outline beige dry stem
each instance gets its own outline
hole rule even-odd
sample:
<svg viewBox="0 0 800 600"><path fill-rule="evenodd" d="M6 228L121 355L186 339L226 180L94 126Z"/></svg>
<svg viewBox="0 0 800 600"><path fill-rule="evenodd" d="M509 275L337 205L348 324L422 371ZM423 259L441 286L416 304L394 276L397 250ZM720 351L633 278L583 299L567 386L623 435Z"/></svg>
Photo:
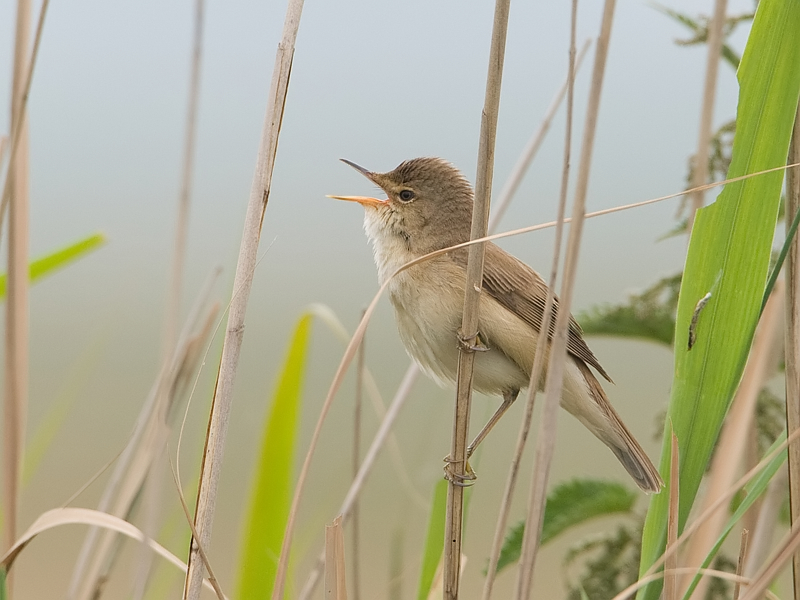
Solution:
<svg viewBox="0 0 800 600"><path fill-rule="evenodd" d="M244 322L257 259L257 252L263 220L271 188L273 170L293 59L295 42L303 5L303 0L289 0L281 41L278 46L256 167L251 188L235 275L228 319L207 434L196 506L195 525L200 536L199 542L208 549L210 543L217 490L232 402L234 384L244 332ZM189 566L184 591L184 599L199 600L203 569L197 558L197 543L190 547ZM282 591L285 572L285 562L280 564L274 589Z"/></svg>

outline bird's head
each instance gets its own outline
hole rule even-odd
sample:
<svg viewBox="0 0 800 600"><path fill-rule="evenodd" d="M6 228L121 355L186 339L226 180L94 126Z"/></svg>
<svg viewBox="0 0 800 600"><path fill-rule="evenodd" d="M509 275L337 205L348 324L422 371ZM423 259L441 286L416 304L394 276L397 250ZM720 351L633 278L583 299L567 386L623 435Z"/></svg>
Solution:
<svg viewBox="0 0 800 600"><path fill-rule="evenodd" d="M462 173L450 163L440 158L415 158L402 163L393 170L385 173L372 172L348 160L341 159L382 189L387 194L385 199L363 196L330 196L337 199L358 202L366 209L365 224L368 234L374 240L380 236L393 235L402 238L411 252L422 254L469 240L473 202L473 189Z"/></svg>

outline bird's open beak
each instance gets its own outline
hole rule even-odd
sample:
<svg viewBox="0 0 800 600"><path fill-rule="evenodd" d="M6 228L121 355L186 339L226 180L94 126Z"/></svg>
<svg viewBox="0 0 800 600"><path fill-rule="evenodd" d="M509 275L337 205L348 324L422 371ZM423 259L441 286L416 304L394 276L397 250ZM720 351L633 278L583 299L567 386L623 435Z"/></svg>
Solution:
<svg viewBox="0 0 800 600"><path fill-rule="evenodd" d="M387 200L383 200L371 197L359 196L344 196L328 195L327 197L346 201L357 202L365 206L376 206L385 205L387 202Z"/></svg>
<svg viewBox="0 0 800 600"><path fill-rule="evenodd" d="M387 204L388 200L383 200L371 197L359 196L343 196L329 195L328 197L341 200L357 202L365 206L379 206ZM372 181L375 182L373 173L367 169L353 162L346 159L340 159L341 161L350 166Z"/></svg>

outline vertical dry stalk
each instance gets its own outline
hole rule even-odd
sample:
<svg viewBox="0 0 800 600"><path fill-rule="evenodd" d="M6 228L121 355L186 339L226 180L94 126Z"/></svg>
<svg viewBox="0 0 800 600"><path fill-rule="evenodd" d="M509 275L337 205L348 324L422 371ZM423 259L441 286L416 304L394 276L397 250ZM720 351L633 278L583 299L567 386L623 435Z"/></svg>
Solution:
<svg viewBox="0 0 800 600"><path fill-rule="evenodd" d="M360 464L361 427L361 412L363 392L363 386L365 371L365 339L362 339L357 356L356 381L356 386L354 402L353 435L353 453L352 457L353 477L358 475ZM352 520L351 527L352 541L351 560L353 579L352 587L354 600L359 600L360 594L359 525L359 514L357 501L352 508Z"/></svg>
<svg viewBox="0 0 800 600"><path fill-rule="evenodd" d="M458 596L460 573L463 498L464 488L452 480L466 474L466 452L471 400L474 351L465 350L477 338L478 316L478 307L482 282L485 245L481 243L469 246L466 278L464 308L460 334L466 343L462 344L459 354L456 397L452 442L449 459L454 477L450 479L447 496L444 553L444 600L455 600ZM485 237L487 231L494 161L494 154L510 0L496 0L484 105L482 114L471 230L471 239Z"/></svg>
<svg viewBox="0 0 800 600"><path fill-rule="evenodd" d="M325 600L347 600L345 570L346 572L342 518L340 514L334 521L332 525L326 525L325 538L326 565L325 574Z"/></svg>
<svg viewBox="0 0 800 600"><path fill-rule="evenodd" d="M523 151L502 189L494 206L489 222L488 231L493 233L503 216L544 139L550 127L552 121L568 90L574 81L575 74L579 69L591 43L591 39L586 39L576 59L572 57L569 68L570 72L552 100L538 129L532 136Z"/></svg>
<svg viewBox="0 0 800 600"><path fill-rule="evenodd" d="M338 513L346 520L351 513L356 502L359 493L386 439L389 435L403 405L410 394L411 389L419 373L419 369L414 362L408 369L365 456ZM323 552L309 576L298 598L302 600L309 600L315 588L324 567L325 557Z"/></svg>
<svg viewBox="0 0 800 600"><path fill-rule="evenodd" d="M194 366L200 355L199 350L210 336L219 307L207 308L209 295L218 274L218 270L206 283L188 317L170 362L163 367L143 405L129 440L117 460L96 509L121 518L127 518L155 458L161 454L169 433L167 421L171 402L181 395L186 376L194 371ZM120 537L114 532L90 526L77 558L66 597L70 600L87 600L94 597L98 588L107 577L116 557L115 545L119 544Z"/></svg>
<svg viewBox="0 0 800 600"><path fill-rule="evenodd" d="M278 46L256 167L251 189L235 276L229 314L206 440L196 507L195 524L201 539L197 541L208 549L211 534L217 489L232 401L234 383L244 331L244 321L257 258L257 251L262 225L271 187L272 174L290 75L296 37L304 0L289 0L281 41ZM197 543L193 540L189 556L189 565L184 592L184 599L198 600L201 588L204 569L197 556ZM279 578L286 575L279 572Z"/></svg>
<svg viewBox="0 0 800 600"><path fill-rule="evenodd" d="M3 185L2 198L0 202L0 230L2 230L6 209L11 196L12 182L10 166L14 164L16 155L19 150L19 143L23 130L22 125L26 122L27 108L27 103L32 82L33 72L38 54L45 19L49 5L49 0L43 0L40 10L34 41L27 67L21 99L18 108L19 116L16 120L12 118L10 136L0 140L0 166L7 148L9 152L9 170ZM12 112L15 110L12 105ZM12 90L15 89L12 84Z"/></svg>
<svg viewBox="0 0 800 600"><path fill-rule="evenodd" d="M786 470L779 470L772 478L763 497L756 521L755 527L749 543L750 548L744 562L742 573L746 578L753 578L758 569L767 559L772 549L774 533L780 522L780 513L785 499L788 480L788 474Z"/></svg>
<svg viewBox="0 0 800 600"><path fill-rule="evenodd" d="M536 344L536 348L545 348L552 318L554 303L554 293L562 243L563 227L567 196L571 148L575 73L585 52L588 48L589 39L584 45L576 63L575 48L577 9L577 0L572 0L571 27L567 79L565 83L567 94L567 106L564 157L560 195L558 208L554 252L543 318ZM491 596L518 474L521 461L531 424L535 400L545 363L546 352L539 352L535 354L529 383L526 406L500 507L482 596L483 600L489 600Z"/></svg>
<svg viewBox="0 0 800 600"><path fill-rule="evenodd" d="M195 6L193 47L190 71L189 99L186 120L181 182L178 207L173 258L169 283L168 296L165 319L162 353L163 360L168 360L173 351L177 336L182 290L182 284L188 232L188 224L195 151L195 146L203 37L204 0L196 0Z"/></svg>
<svg viewBox="0 0 800 600"><path fill-rule="evenodd" d="M792 432L800 428L800 241L796 234L785 259L786 296L785 321L785 376L787 431ZM791 523L796 523L800 517L800 442L795 441L788 448L788 459ZM785 216L787 230L800 209L800 168L794 167L786 171L786 207ZM800 162L800 106L795 121L789 150L787 164L793 164ZM796 554L793 559L793 583L795 600L800 600L800 554Z"/></svg>
<svg viewBox="0 0 800 600"><path fill-rule="evenodd" d="M737 564L736 575L740 577L743 575L745 562L747 557L748 543L748 535L749 531L747 529L743 529L741 533L740 544L740 549ZM741 586L741 582L737 580L734 586L732 600L738 600L739 598Z"/></svg>
<svg viewBox="0 0 800 600"><path fill-rule="evenodd" d="M534 570L542 527L550 465L554 451L556 428L563 378L569 317L585 213L585 204L601 94L615 5L615 0L606 0L603 15L600 34L598 38L586 119L572 217L556 326L547 373L545 398L535 452L527 517L523 542L520 571L516 596L518 600L525 600L531 596Z"/></svg>
<svg viewBox="0 0 800 600"><path fill-rule="evenodd" d="M703 512L730 488L743 461L748 433L752 430L758 396L765 382L773 371L774 349L780 329L784 295L783 282L778 280L767 303L756 332L754 342L738 389L724 423L712 461L702 505ZM705 520L690 542L686 552L685 566L699 568L716 541L728 517L727 510L721 509ZM705 598L710 578L703 576L691 597L699 600ZM684 594L694 578L694 573L685 575L682 582Z"/></svg>
<svg viewBox="0 0 800 600"><path fill-rule="evenodd" d="M12 158L7 175L10 195L8 263L8 283L6 307L5 371L3 435L3 496L4 518L3 547L9 548L16 538L16 519L18 510L19 482L23 448L28 386L28 248L29 188L29 151L28 124L23 104L30 58L29 51L30 39L31 9L29 0L18 0L17 7L11 109L11 129L18 137L12 149Z"/></svg>
<svg viewBox="0 0 800 600"><path fill-rule="evenodd" d="M800 527L796 523L782 540L777 549L773 552L771 557L762 565L758 573L753 577L745 594L741 600L760 600L767 589L784 568L785 564L791 560L793 553L797 551L800 546Z"/></svg>
<svg viewBox="0 0 800 600"><path fill-rule="evenodd" d="M678 538L679 504L679 455L678 440L673 430L671 434L670 486L669 493L669 503L668 524L666 548L669 551L676 547ZM663 596L664 600L677 600L678 594L678 553L675 551L670 553L665 562L664 592Z"/></svg>
<svg viewBox="0 0 800 600"><path fill-rule="evenodd" d="M710 140L719 61L723 40L722 30L724 25L727 0L715 0L715 8L713 17L708 25L706 76L705 80L697 149L694 159L692 178L692 187L698 187L706 183L708 176L708 149ZM703 191L697 191L692 194L692 207L688 217L687 231L691 231L696 210L703 206L704 195Z"/></svg>

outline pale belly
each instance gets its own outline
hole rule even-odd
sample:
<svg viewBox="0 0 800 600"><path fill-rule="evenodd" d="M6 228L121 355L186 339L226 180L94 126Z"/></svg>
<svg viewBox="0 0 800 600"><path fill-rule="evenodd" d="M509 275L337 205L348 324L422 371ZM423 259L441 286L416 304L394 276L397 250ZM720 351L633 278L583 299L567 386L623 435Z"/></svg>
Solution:
<svg viewBox="0 0 800 600"><path fill-rule="evenodd" d="M403 273L390 286L390 298L394 307L399 334L408 353L427 374L441 384L453 384L456 379L459 354L458 332L461 325L463 305L463 286L450 286L445 283L425 277L408 277ZM482 297L479 321L480 337L489 350L476 352L472 386L479 392L496 395L528 386L529 375L499 347L507 348L501 338L516 337L512 331L520 326L527 329L522 322L512 323L516 318L489 298ZM532 358L535 342L531 336L524 335L519 345L524 357L529 353ZM498 320L497 311L505 313ZM527 343L527 349L521 349Z"/></svg>

